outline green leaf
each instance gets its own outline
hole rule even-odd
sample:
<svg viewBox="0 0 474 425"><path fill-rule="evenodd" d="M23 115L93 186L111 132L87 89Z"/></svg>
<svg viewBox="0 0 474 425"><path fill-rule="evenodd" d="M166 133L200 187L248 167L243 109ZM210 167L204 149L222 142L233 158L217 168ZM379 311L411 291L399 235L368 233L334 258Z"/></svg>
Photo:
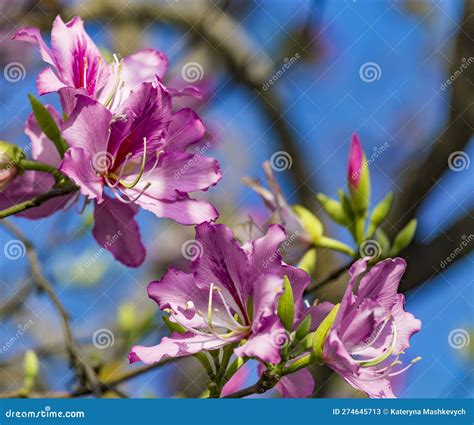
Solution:
<svg viewBox="0 0 474 425"><path fill-rule="evenodd" d="M301 221L303 226L306 231L310 236L314 244L322 237L323 233L323 226L321 222L314 214L304 207L300 205L294 205L293 208L295 212Z"/></svg>
<svg viewBox="0 0 474 425"><path fill-rule="evenodd" d="M327 335L335 319L337 313L339 309L340 304L336 304L330 312L321 323L314 333L313 340L313 352L318 362L322 364L323 354L323 346Z"/></svg>
<svg viewBox="0 0 474 425"><path fill-rule="evenodd" d="M354 258L355 254L355 253L353 249L349 246L337 240L327 237L322 236L319 240L317 244L318 247L322 247L334 250L335 251L341 252Z"/></svg>
<svg viewBox="0 0 474 425"><path fill-rule="evenodd" d="M184 327L177 323L170 320L168 316L163 316L163 320L164 322L171 332L176 332L182 334L186 333L187 331Z"/></svg>
<svg viewBox="0 0 474 425"><path fill-rule="evenodd" d="M35 117L40 128L43 132L55 145L62 159L64 154L68 148L68 145L62 137L58 126L54 120L50 113L47 109L37 98L30 94L29 98Z"/></svg>
<svg viewBox="0 0 474 425"><path fill-rule="evenodd" d="M390 251L390 256L395 256L408 246L411 242L414 236L417 226L417 219L412 219L398 234L395 238Z"/></svg>
<svg viewBox="0 0 474 425"><path fill-rule="evenodd" d="M349 199L342 189L338 189L338 195L340 203L343 209L345 214L349 219L351 223L354 219L354 213Z"/></svg>
<svg viewBox="0 0 474 425"><path fill-rule="evenodd" d="M309 313L298 326L295 332L295 342L299 341L306 336L309 332L311 327L312 319L310 314Z"/></svg>
<svg viewBox="0 0 474 425"><path fill-rule="evenodd" d="M315 269L316 265L317 257L317 253L316 248L310 248L304 255L298 264L298 268L305 270L309 275L312 275Z"/></svg>
<svg viewBox="0 0 474 425"><path fill-rule="evenodd" d="M374 233L375 231L386 218L390 212L391 208L392 208L394 196L393 192L390 192L384 199L377 204L373 211L371 216L370 221L369 229L367 233L366 238L370 238Z"/></svg>
<svg viewBox="0 0 474 425"><path fill-rule="evenodd" d="M329 216L333 220L341 225L346 226L350 223L350 216L347 216L341 203L333 199L332 199L321 193L316 194L316 198L321 205L324 210Z"/></svg>
<svg viewBox="0 0 474 425"><path fill-rule="evenodd" d="M39 369L39 363L38 358L35 352L31 350L27 350L25 354L23 360L24 380L23 389L30 392L34 385Z"/></svg>
<svg viewBox="0 0 474 425"><path fill-rule="evenodd" d="M293 292L290 281L287 276L284 276L284 291L280 298L277 311L280 319L284 327L289 331L292 329L294 320L294 301Z"/></svg>

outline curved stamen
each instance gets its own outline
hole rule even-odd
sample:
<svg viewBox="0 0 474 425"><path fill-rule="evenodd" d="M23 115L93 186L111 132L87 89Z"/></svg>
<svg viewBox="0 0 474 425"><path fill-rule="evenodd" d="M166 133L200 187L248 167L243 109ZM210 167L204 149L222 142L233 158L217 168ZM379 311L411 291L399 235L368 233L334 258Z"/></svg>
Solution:
<svg viewBox="0 0 474 425"><path fill-rule="evenodd" d="M104 103L104 107L108 107L112 104L121 83L122 64L122 60L119 60L116 54L113 55L113 56L115 64L116 64L116 79L113 87L110 94Z"/></svg>
<svg viewBox="0 0 474 425"><path fill-rule="evenodd" d="M132 189L139 183L142 178L146 162L147 152L147 138L143 137L144 146L143 151L142 159L139 173L138 174L133 181L133 182L129 183L122 180L120 180L120 182L124 187L128 189Z"/></svg>
<svg viewBox="0 0 474 425"><path fill-rule="evenodd" d="M356 354L361 351L365 350L367 348L371 347L378 339L382 333L386 326L389 321L390 317L383 322L381 326L380 326L375 330L374 334L365 341L360 344L359 344L351 350L351 354Z"/></svg>
<svg viewBox="0 0 474 425"><path fill-rule="evenodd" d="M412 360L407 366L402 369L388 375L388 376L393 377L405 372L407 370L414 364L422 359L423 358L419 356Z"/></svg>
<svg viewBox="0 0 474 425"><path fill-rule="evenodd" d="M113 193L117 198L120 201L127 204L133 203L137 201L145 192L151 185L151 183L147 183L145 186L136 197L127 199L123 198L122 196L119 192L115 187L110 187Z"/></svg>
<svg viewBox="0 0 474 425"><path fill-rule="evenodd" d="M390 346L388 350L384 353L377 357L371 359L355 360L354 361L364 367L376 366L377 365L381 363L389 357L393 352L395 348L397 340L397 327L395 321L392 321L393 326L392 341Z"/></svg>
<svg viewBox="0 0 474 425"><path fill-rule="evenodd" d="M154 163L152 167L146 174L142 176L142 179L147 179L153 172L157 167L158 165L159 159L162 153L164 153L164 151L162 150L156 152L156 158Z"/></svg>
<svg viewBox="0 0 474 425"><path fill-rule="evenodd" d="M248 329L248 326L244 326L238 322L237 321L233 316L230 310L230 308L221 291L220 288L216 287L215 289L216 291L219 295L221 299L227 314L231 320L236 326L236 327L235 331L246 330Z"/></svg>
<svg viewBox="0 0 474 425"><path fill-rule="evenodd" d="M83 60L84 64L83 73L83 79L82 84L83 88L87 90L87 80L88 62L87 57L84 57Z"/></svg>
<svg viewBox="0 0 474 425"><path fill-rule="evenodd" d="M108 186L112 188L117 186L121 183L120 181L124 173L125 168L129 160L129 158L133 155L130 153L128 153L125 158L123 163L122 164L118 175L113 174L115 173L110 173L109 175L116 180L113 184L108 177L108 175L104 176L105 179L108 185Z"/></svg>

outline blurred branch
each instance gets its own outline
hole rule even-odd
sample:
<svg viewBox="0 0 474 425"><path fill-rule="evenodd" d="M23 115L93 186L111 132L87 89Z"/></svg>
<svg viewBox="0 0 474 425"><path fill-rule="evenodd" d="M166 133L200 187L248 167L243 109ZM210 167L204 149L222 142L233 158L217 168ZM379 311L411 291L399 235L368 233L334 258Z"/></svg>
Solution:
<svg viewBox="0 0 474 425"><path fill-rule="evenodd" d="M33 281L41 292L43 292L48 296L60 318L63 330L64 343L70 360L71 366L75 369L77 377L80 383L92 390L97 389L100 380L93 370L82 358L78 347L71 331L69 316L56 294L52 286L43 274L40 262L32 244L23 234L18 228L11 223L3 220L0 224L6 228L9 232L22 242L25 247Z"/></svg>
<svg viewBox="0 0 474 425"><path fill-rule="evenodd" d="M408 268L401 285L401 292L406 292L428 281L445 269L466 256L474 249L474 210L472 210L456 222L446 230L441 232L434 240L426 244L420 243L414 243L409 248L404 251L402 256L408 260ZM445 267L441 266L445 263Z"/></svg>
<svg viewBox="0 0 474 425"><path fill-rule="evenodd" d="M417 154L408 166L403 179L401 193L392 212L392 221L395 225L388 229L388 233L392 236L415 216L421 204L429 194L448 167L448 158L451 153L457 151L463 151L473 134L474 128L474 66L469 65L456 77L451 86L450 113L448 123L438 136L430 152L423 159ZM450 75L453 76L467 58L472 57L472 49L474 37L474 0L467 0L465 4L465 8L462 22L455 41L455 49L451 65Z"/></svg>
<svg viewBox="0 0 474 425"><path fill-rule="evenodd" d="M37 207L41 205L47 201L54 198L64 196L72 193L78 190L80 188L73 183L68 183L63 186L56 188L54 188L47 192L24 202L12 206L6 209L0 211L0 220L12 215L14 215L35 207Z"/></svg>

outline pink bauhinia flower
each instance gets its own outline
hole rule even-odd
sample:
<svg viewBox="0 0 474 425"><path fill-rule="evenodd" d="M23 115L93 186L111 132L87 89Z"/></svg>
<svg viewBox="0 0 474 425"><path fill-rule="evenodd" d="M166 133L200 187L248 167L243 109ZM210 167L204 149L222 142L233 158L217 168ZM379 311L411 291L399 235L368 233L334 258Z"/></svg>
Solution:
<svg viewBox="0 0 474 425"><path fill-rule="evenodd" d="M283 264L278 253L279 244L285 240L286 234L279 225L270 226L266 235L242 246L235 240L230 229L220 224L204 223L196 227L196 246L201 254L192 261L192 273L188 274L171 268L161 280L150 283L148 290L149 297L157 302L161 310L169 313L171 321L180 325L186 333L175 332L169 337L164 337L159 344L153 347L136 346L132 348L129 358L131 362L141 361L150 364L169 357L179 357L216 349L232 344L240 344L233 352L240 357L256 358L261 361L279 364L281 357L282 342L288 337L277 313L277 305L283 289L284 275L290 280L295 295L297 316L301 315L303 310L302 293L310 280L306 272ZM268 267L262 267L268 262Z"/></svg>
<svg viewBox="0 0 474 425"><path fill-rule="evenodd" d="M153 81L157 76L162 79L168 67L168 61L164 53L151 49L145 49L121 59L114 55L112 63L108 64L101 54L98 48L86 32L81 18L76 16L65 24L59 15L53 22L51 34L51 48L44 41L38 28L24 28L20 30L13 36L14 40L24 41L37 45L42 58L49 66L40 73L37 79L37 87L40 95L59 91L64 110L68 115L72 110L75 104L75 94L81 93L98 100L111 110L115 110L141 83Z"/></svg>
<svg viewBox="0 0 474 425"><path fill-rule="evenodd" d="M421 329L421 322L411 314L404 311L404 296L397 293L399 282L406 268L405 260L398 258L385 260L375 265L363 276L367 269L368 259L362 259L353 264L349 272L351 278L332 325L324 341L322 353L324 362L354 387L363 391L373 398L394 397L390 382L391 377L401 374L420 358L414 359L407 367L398 367L402 364L399 358L409 346L409 338ZM354 294L354 285L361 280L356 294Z"/></svg>

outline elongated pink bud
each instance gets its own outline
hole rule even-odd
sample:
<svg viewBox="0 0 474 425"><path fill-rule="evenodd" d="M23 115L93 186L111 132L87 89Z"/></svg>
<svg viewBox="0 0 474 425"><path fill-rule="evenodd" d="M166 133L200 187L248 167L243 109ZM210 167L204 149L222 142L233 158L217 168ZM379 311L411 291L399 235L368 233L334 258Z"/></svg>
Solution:
<svg viewBox="0 0 474 425"><path fill-rule="evenodd" d="M358 188L362 172L362 169L365 155L364 154L360 140L357 134L355 132L352 136L351 145L349 154L348 175L348 181L349 185L355 188Z"/></svg>

